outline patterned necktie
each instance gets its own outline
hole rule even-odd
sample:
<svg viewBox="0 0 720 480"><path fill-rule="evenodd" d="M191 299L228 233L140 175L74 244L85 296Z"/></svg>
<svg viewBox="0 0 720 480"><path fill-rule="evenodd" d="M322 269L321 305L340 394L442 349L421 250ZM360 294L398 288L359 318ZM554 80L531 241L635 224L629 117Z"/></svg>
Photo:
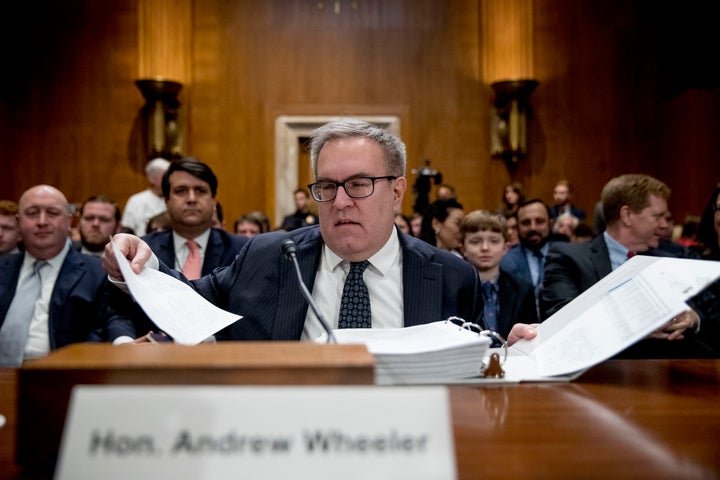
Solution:
<svg viewBox="0 0 720 480"><path fill-rule="evenodd" d="M24 279L17 289L0 330L0 367L7 367L16 368L22 364L30 325L33 317L35 306L41 294L42 280L42 269L49 264L44 260L38 260L34 263L32 273Z"/></svg>
<svg viewBox="0 0 720 480"><path fill-rule="evenodd" d="M371 318L370 301L367 287L363 279L363 272L370 262L365 261L361 262L354 262L350 264L350 270L344 284L339 317L339 328L371 328Z"/></svg>
<svg viewBox="0 0 720 480"><path fill-rule="evenodd" d="M199 247L196 241L192 240L188 240L186 244L189 251L183 267L183 273L187 279L192 280L200 278L201 272L201 261L199 251Z"/></svg>
<svg viewBox="0 0 720 480"><path fill-rule="evenodd" d="M497 314L497 293L492 283L488 281L481 284L483 293L484 307L484 312L485 328L496 332L498 331Z"/></svg>

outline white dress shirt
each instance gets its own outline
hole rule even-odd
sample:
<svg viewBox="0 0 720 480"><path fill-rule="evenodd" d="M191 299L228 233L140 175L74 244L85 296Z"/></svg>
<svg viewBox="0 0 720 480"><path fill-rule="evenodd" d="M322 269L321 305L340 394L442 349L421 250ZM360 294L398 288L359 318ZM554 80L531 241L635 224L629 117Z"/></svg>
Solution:
<svg viewBox="0 0 720 480"><path fill-rule="evenodd" d="M363 276L370 298L372 328L399 328L404 326L403 277L402 254L397 231L393 229L389 239L381 249L369 259L370 265L365 269ZM343 289L350 265L323 243L320 263L312 290L312 295L323 315L332 328L337 328ZM311 308L308 309L301 340L314 340L325 333Z"/></svg>

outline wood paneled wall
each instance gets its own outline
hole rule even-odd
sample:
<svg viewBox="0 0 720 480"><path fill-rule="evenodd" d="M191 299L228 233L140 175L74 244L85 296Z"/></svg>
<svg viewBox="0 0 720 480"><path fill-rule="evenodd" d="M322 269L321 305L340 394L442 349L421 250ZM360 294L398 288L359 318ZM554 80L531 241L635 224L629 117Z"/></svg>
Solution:
<svg viewBox="0 0 720 480"><path fill-rule="evenodd" d="M340 13L333 11L335 3L300 0L195 0L192 9L190 77L181 95L186 121L185 151L211 165L220 178L219 199L224 206L228 224L247 210L274 211L274 120L277 115L356 114L398 114L412 169L428 159L456 189L467 210L497 207L504 184L514 179L523 182L530 195L550 200L555 180L568 177L576 186L576 203L590 212L605 181L622 172L646 172L665 180L675 192L670 203L678 221L687 213L700 213L711 189L720 179L719 90L682 89L669 94L662 79L683 77L666 53L676 34L667 7L640 0L534 0L534 71L540 85L531 98L529 157L510 172L502 161L490 157L491 88L483 82L481 0L339 0ZM0 153L4 174L0 178L0 198L16 198L29 186L43 182L57 185L75 202L102 191L121 202L144 185L139 112L144 100L133 83L138 70L138 6L135 1L89 0L11 2L0 22L3 74L0 83ZM413 199L408 194L403 208L410 213ZM699 17L709 13L692 3Z"/></svg>

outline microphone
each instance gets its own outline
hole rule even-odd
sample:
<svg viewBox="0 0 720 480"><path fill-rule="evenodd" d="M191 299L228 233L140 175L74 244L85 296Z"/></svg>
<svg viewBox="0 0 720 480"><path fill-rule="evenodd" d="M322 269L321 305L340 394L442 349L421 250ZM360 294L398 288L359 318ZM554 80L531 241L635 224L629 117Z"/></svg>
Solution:
<svg viewBox="0 0 720 480"><path fill-rule="evenodd" d="M302 293L306 300L308 302L323 328L327 334L328 343L337 343L336 339L332 331L332 329L320 312L306 285L303 281L298 261L297 260L297 244L291 239L286 239L281 243L281 247L286 257L293 262Z"/></svg>

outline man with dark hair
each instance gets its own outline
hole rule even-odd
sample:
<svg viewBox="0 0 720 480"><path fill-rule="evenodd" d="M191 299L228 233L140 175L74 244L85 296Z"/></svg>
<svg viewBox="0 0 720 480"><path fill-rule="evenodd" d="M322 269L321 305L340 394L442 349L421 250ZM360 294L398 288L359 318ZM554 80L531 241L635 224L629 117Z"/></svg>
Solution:
<svg viewBox="0 0 720 480"><path fill-rule="evenodd" d="M532 284L535 290L536 302L536 316L540 319L539 292L543 281L545 262L550 246L553 242L549 241L550 233L550 218L548 208L541 199L530 199L520 205L517 212L519 243L511 247L500 263L500 267L517 281Z"/></svg>
<svg viewBox="0 0 720 480"><path fill-rule="evenodd" d="M80 241L73 245L73 247L85 254L101 256L105 246L109 241L111 236L119 232L120 228L120 220L121 216L119 208L115 202L103 195L97 195L89 198L82 204L79 210L79 225Z"/></svg>
<svg viewBox="0 0 720 480"><path fill-rule="evenodd" d="M226 329L220 337L235 340L314 340L324 331L304 299L292 264L284 255L282 245L288 239L295 242L302 275L322 313L332 327L348 328L359 327L385 328L418 325L458 316L475 323L482 320L482 305L477 274L467 262L398 231L394 223L394 213L399 210L407 184L405 146L399 138L383 129L357 119L340 119L313 131L311 143L311 161L316 181L311 186L311 193L318 204L319 225L306 227L289 232L273 232L253 237L229 268L221 269L190 283L200 294L219 307L245 317ZM147 245L134 236L118 235L116 243L136 272L159 265ZM106 249L104 264L111 277L122 278L110 249ZM535 335L534 329L523 324L512 331L510 341ZM170 270L160 264L161 271L172 274ZM348 303L354 303L358 308L347 308Z"/></svg>
<svg viewBox="0 0 720 480"><path fill-rule="evenodd" d="M542 307L547 318L612 271L636 254L669 257L674 255L658 248L662 230L666 225L667 201L671 191L664 183L650 176L638 174L627 174L611 179L603 188L602 201L606 226L606 231L590 242L584 243L555 243L548 256L542 292ZM713 352L705 347L695 336L699 320L696 312L689 310L673 319L669 324L620 354L624 357L676 357L713 356Z"/></svg>
<svg viewBox="0 0 720 480"><path fill-rule="evenodd" d="M189 279L196 279L209 274L217 268L231 264L247 239L238 237L220 229L212 228L218 184L217 178L209 166L191 157L186 157L172 164L163 176L161 184L171 225L169 230L151 233L143 238L158 258L166 265L182 273ZM121 309L112 311L107 323L108 340L118 343L129 341L156 328L137 307L125 312Z"/></svg>
<svg viewBox="0 0 720 480"><path fill-rule="evenodd" d="M571 204L573 193L572 187L569 181L565 179L562 179L557 182L553 190L553 197L555 205L549 208L550 217L552 221L563 214L568 214L581 220L585 220L586 216L585 211Z"/></svg>
<svg viewBox="0 0 720 480"><path fill-rule="evenodd" d="M294 191L294 201L296 208L295 212L285 217L282 222L281 229L287 231L291 231L305 226L317 224L317 218L310 210L309 197L308 192L304 189L301 188Z"/></svg>

